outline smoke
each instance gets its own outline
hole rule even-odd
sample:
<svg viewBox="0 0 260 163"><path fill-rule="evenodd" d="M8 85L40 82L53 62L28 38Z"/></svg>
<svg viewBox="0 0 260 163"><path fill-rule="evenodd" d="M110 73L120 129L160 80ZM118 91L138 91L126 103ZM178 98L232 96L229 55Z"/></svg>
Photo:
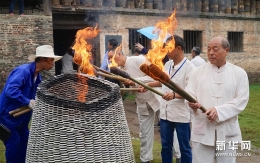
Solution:
<svg viewBox="0 0 260 163"><path fill-rule="evenodd" d="M94 14L90 12L86 12L86 17L84 18L84 22L85 22L87 27L94 27L96 25L97 21L97 15L94 15Z"/></svg>

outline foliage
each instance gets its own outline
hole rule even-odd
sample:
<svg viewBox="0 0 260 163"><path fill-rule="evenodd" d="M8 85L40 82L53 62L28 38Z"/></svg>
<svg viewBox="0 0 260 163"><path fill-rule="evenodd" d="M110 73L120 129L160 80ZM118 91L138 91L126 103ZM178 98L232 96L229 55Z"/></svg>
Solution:
<svg viewBox="0 0 260 163"><path fill-rule="evenodd" d="M239 114L239 122L242 134L242 137L243 141L251 141L252 145L253 145L259 148L260 146L260 126L259 128L260 120L260 99L259 101L260 93L260 85L258 84L251 84L250 87L250 95L248 104L246 108L243 112Z"/></svg>
<svg viewBox="0 0 260 163"><path fill-rule="evenodd" d="M161 150L161 146L160 142L156 141L154 141L153 156L153 160L149 162L152 163L157 163L161 162L161 156L160 152ZM132 138L132 142L135 158L136 163L140 163L141 162L140 159L140 140L137 138Z"/></svg>

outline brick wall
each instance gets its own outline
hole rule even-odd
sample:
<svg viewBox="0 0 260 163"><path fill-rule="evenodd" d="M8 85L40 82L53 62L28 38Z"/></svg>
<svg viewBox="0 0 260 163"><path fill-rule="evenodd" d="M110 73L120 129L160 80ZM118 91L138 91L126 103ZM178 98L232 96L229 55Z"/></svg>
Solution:
<svg viewBox="0 0 260 163"><path fill-rule="evenodd" d="M53 36L52 21L52 17L49 16L33 15L21 17L22 16L12 16L0 14L0 56L0 90L2 89L7 78L11 70L15 67L19 65L27 62L27 57L31 54L35 54L36 47L40 45L47 44L53 45Z"/></svg>

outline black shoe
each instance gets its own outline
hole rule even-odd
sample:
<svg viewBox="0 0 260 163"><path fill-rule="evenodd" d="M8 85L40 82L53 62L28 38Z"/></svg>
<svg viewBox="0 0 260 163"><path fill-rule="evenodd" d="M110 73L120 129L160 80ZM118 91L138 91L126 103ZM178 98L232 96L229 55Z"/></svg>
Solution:
<svg viewBox="0 0 260 163"><path fill-rule="evenodd" d="M140 162L143 163L151 163L148 161L146 162Z"/></svg>
<svg viewBox="0 0 260 163"><path fill-rule="evenodd" d="M160 124L154 124L154 127L160 127Z"/></svg>
<svg viewBox="0 0 260 163"><path fill-rule="evenodd" d="M181 158L176 158L176 163L181 163Z"/></svg>

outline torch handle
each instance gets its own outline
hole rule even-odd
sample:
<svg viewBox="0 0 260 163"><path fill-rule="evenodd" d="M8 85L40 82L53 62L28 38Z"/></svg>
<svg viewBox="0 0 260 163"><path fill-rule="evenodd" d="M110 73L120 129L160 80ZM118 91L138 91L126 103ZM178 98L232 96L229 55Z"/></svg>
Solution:
<svg viewBox="0 0 260 163"><path fill-rule="evenodd" d="M18 108L9 112L9 115L12 115L19 112L29 108L28 106L25 106Z"/></svg>
<svg viewBox="0 0 260 163"><path fill-rule="evenodd" d="M190 102L197 102L196 100L181 88L173 82L170 80L169 82L172 87L170 88L174 88L174 91L184 98ZM206 110L202 105L199 109L203 110L202 111L202 112L206 112Z"/></svg>
<svg viewBox="0 0 260 163"><path fill-rule="evenodd" d="M140 88L120 88L120 91L140 91L142 89Z"/></svg>
<svg viewBox="0 0 260 163"><path fill-rule="evenodd" d="M95 69L109 75L114 75L114 74L100 68L94 65L92 65Z"/></svg>
<svg viewBox="0 0 260 163"><path fill-rule="evenodd" d="M96 72L97 75L103 76L109 78L118 80L123 82L127 80L127 79L120 76L115 75L111 75L99 72Z"/></svg>
<svg viewBox="0 0 260 163"><path fill-rule="evenodd" d="M14 114L13 113L13 117L17 117L30 111L32 110L30 108L26 108L28 109L25 109L21 111Z"/></svg>
<svg viewBox="0 0 260 163"><path fill-rule="evenodd" d="M129 79L140 85L149 90L161 96L165 95L164 94L160 92L145 84L129 76Z"/></svg>
<svg viewBox="0 0 260 163"><path fill-rule="evenodd" d="M129 76L128 75L128 79L129 79L140 85L149 90L161 96L162 96L164 95L160 92L156 90L151 87L150 87L143 83L138 81L138 80L135 79ZM120 76L115 75L111 75L98 72L95 73L98 75L99 75L109 78L115 79L123 82L127 80L127 79Z"/></svg>
<svg viewBox="0 0 260 163"><path fill-rule="evenodd" d="M161 81L160 82L175 92L176 92L176 88L175 88L168 83Z"/></svg>

